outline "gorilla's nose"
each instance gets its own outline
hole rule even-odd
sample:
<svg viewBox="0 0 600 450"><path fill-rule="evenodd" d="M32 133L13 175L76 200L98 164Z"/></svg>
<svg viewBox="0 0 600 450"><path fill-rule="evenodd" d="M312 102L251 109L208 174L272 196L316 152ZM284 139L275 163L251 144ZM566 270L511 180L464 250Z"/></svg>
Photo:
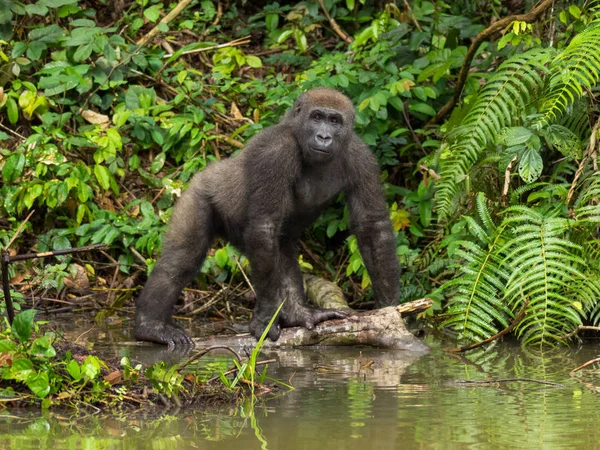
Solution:
<svg viewBox="0 0 600 450"><path fill-rule="evenodd" d="M327 147L332 144L332 139L331 135L318 133L317 135L316 133L316 141L318 145L323 147Z"/></svg>

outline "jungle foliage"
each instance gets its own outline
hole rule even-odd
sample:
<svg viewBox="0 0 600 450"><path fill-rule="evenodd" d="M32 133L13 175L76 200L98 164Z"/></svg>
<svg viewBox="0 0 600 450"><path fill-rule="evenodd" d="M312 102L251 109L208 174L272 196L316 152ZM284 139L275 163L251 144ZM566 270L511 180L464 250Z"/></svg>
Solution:
<svg viewBox="0 0 600 450"><path fill-rule="evenodd" d="M598 109L595 98L600 71L600 13L596 3L558 1L535 21L517 20L481 44L461 91L461 102L441 127L432 118L453 97L459 71L475 36L498 19L530 10L534 1L501 2L492 0L391 2L340 0L269 3L193 1L167 23L160 22L177 4L154 0L114 1L40 0L26 4L12 0L0 0L0 245L5 246L30 210L37 210L11 247L11 251L51 250L96 243L111 245L99 262L85 266L89 277L98 282L105 277L102 263L117 263L120 278L134 278L153 266L174 201L194 173L213 161L236 154L247 139L279 119L302 91L320 84L346 92L358 107L356 130L379 158L397 240L397 253L404 267L401 302L433 294L444 323L466 339L481 340L508 326L525 304L528 313L514 330L524 343L554 344L580 324L600 322L598 228L600 184L597 166ZM313 269L341 284L357 303L367 300L369 280L353 237L349 235L347 212L341 201L331 206L304 238L303 268ZM204 289L239 279L248 262L229 245L218 245L207 260L198 281ZM63 289L74 260L64 259L52 278L56 286L43 286L39 274L49 268L11 265L11 278L21 273L32 290Z"/></svg>

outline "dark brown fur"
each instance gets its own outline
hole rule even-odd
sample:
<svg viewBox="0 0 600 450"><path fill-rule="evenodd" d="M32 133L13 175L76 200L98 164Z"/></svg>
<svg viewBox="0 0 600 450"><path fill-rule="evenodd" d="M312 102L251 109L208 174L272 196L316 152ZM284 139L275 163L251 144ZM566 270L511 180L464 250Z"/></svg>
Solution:
<svg viewBox="0 0 600 450"><path fill-rule="evenodd" d="M353 131L355 110L348 98L334 90L319 88L304 93L281 122L262 131L250 141L239 156L211 165L195 176L177 204L166 236L162 254L137 303L135 333L137 338L174 345L191 344L190 340L172 320L173 307L183 287L189 283L202 263L214 237L225 237L249 258L252 270L251 277L258 298L249 330L256 336L260 336L282 300L286 300L280 314L269 332L269 337L274 340L279 336L280 327L301 326L310 329L322 321L343 316L343 312L306 308L301 274L297 262L297 245L301 232L308 227L340 192L344 192L350 210L352 231L357 235L359 247L372 281L377 308L397 302L400 267L396 256L395 241L379 177L380 172L375 157Z"/></svg>

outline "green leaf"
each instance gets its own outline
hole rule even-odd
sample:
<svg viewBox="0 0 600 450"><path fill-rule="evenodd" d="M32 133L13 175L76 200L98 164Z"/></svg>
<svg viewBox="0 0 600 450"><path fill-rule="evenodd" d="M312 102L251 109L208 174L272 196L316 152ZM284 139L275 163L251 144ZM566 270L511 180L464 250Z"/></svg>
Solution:
<svg viewBox="0 0 600 450"><path fill-rule="evenodd" d="M268 14L266 17L266 26L269 31L274 31L277 27L279 22L279 18L278 14Z"/></svg>
<svg viewBox="0 0 600 450"><path fill-rule="evenodd" d="M576 5L570 5L569 7L569 11L574 18L579 19L581 15L581 11L579 7Z"/></svg>
<svg viewBox="0 0 600 450"><path fill-rule="evenodd" d="M301 30L299 29L294 30L294 34L297 46L301 53L305 53L308 47L307 40L305 33Z"/></svg>
<svg viewBox="0 0 600 450"><path fill-rule="evenodd" d="M78 1L79 0L38 0L38 4L49 7L50 8L58 8L67 5L76 5Z"/></svg>
<svg viewBox="0 0 600 450"><path fill-rule="evenodd" d="M91 55L93 48L93 43L90 43L82 45L74 52L73 58L76 62L80 62L85 60L86 59Z"/></svg>
<svg viewBox="0 0 600 450"><path fill-rule="evenodd" d="M35 61L40 59L43 51L47 49L47 47L45 43L40 41L34 41L30 43L26 53L28 58Z"/></svg>
<svg viewBox="0 0 600 450"><path fill-rule="evenodd" d="M346 4L347 8L349 11L353 11L355 7L355 1L353 0L346 0Z"/></svg>
<svg viewBox="0 0 600 450"><path fill-rule="evenodd" d="M94 173L97 179L101 186L104 190L108 190L110 187L110 178L111 178L109 170L105 166L101 165L95 165L94 169Z"/></svg>
<svg viewBox="0 0 600 450"><path fill-rule="evenodd" d="M245 58L248 65L253 68L258 68L262 67L262 62L260 58L255 56L249 55L248 54Z"/></svg>
<svg viewBox="0 0 600 450"><path fill-rule="evenodd" d="M38 373L32 373L27 379L26 383L29 389L36 395L40 398L46 397L50 391L50 388L48 374L47 372L42 372Z"/></svg>
<svg viewBox="0 0 600 450"><path fill-rule="evenodd" d="M339 220L331 220L328 225L326 232L327 236L330 238L334 236L337 232L338 230Z"/></svg>
<svg viewBox="0 0 600 450"><path fill-rule="evenodd" d="M293 34L293 30L286 30L282 32L277 39L277 43L280 44L284 42L286 40Z"/></svg>
<svg viewBox="0 0 600 450"><path fill-rule="evenodd" d="M526 148L520 158L519 165L519 174L525 183L531 183L538 179L541 174L543 167L543 161L538 151L532 148Z"/></svg>
<svg viewBox="0 0 600 450"><path fill-rule="evenodd" d="M9 97L6 104L7 111L7 115L10 123L14 125L15 124L16 124L19 118L19 113L17 104L14 98L10 97Z"/></svg>
<svg viewBox="0 0 600 450"><path fill-rule="evenodd" d="M15 180L21 176L24 167L25 161L25 156L21 153L17 153L10 156L6 161L2 169L2 178L6 184L12 184Z"/></svg>
<svg viewBox="0 0 600 450"><path fill-rule="evenodd" d="M412 104L409 106L409 110L419 112L430 116L434 116L437 114L436 113L435 109L428 104L424 103L415 103L417 104Z"/></svg>
<svg viewBox="0 0 600 450"><path fill-rule="evenodd" d="M81 377L81 368L79 364L75 360L71 360L67 363L66 367L68 372L72 378L76 381L78 381Z"/></svg>
<svg viewBox="0 0 600 450"><path fill-rule="evenodd" d="M8 352L12 351L16 348L16 344L13 341L6 339L2 340L0 340L0 352Z"/></svg>
<svg viewBox="0 0 600 450"><path fill-rule="evenodd" d="M41 357L51 358L56 356L56 352L47 336L43 336L36 339L33 344L30 353L36 356Z"/></svg>
<svg viewBox="0 0 600 450"><path fill-rule="evenodd" d="M150 167L150 171L153 175L157 173L161 170L164 165L166 158L166 153L164 152L160 152L154 159Z"/></svg>
<svg viewBox="0 0 600 450"><path fill-rule="evenodd" d="M30 309L19 313L14 318L11 329L13 335L17 337L21 342L26 342L30 338L33 327L34 321L34 317L37 311L38 310Z"/></svg>
<svg viewBox="0 0 600 450"><path fill-rule="evenodd" d="M228 253L226 248L221 248L216 251L214 257L215 261L216 261L220 268L224 268L229 260L229 258Z"/></svg>
<svg viewBox="0 0 600 450"><path fill-rule="evenodd" d="M161 7L161 5L154 5L151 7L146 9L143 14L148 20L154 23L155 22L159 19L160 15Z"/></svg>

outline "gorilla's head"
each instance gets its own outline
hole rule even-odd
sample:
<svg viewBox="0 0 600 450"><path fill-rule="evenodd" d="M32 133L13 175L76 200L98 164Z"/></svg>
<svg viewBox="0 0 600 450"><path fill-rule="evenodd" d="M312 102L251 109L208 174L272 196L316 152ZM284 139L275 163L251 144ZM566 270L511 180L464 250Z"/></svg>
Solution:
<svg viewBox="0 0 600 450"><path fill-rule="evenodd" d="M348 145L353 129L355 114L354 108L350 100L344 95L332 89L326 88L315 88L301 95L294 105L291 116L294 135L302 151L303 160L309 164L325 163L331 160Z"/></svg>

